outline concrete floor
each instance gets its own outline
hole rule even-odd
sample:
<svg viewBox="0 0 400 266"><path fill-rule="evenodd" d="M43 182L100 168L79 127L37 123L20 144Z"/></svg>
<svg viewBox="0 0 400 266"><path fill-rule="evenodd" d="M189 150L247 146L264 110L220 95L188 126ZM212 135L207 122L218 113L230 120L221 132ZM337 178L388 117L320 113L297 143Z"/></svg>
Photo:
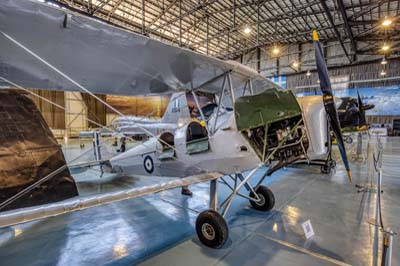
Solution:
<svg viewBox="0 0 400 266"><path fill-rule="evenodd" d="M379 231L370 222L375 219L374 207L375 193L357 193L356 189L348 184L342 164L338 162L337 170L330 175L322 175L317 168L308 167L294 168L280 171L265 182L275 193L276 205L271 212L264 213L253 210L246 199L236 199L227 217L231 236L223 248L216 250L201 245L194 233L194 223L198 213L208 208L208 183L191 186L195 196L191 198L180 195L179 189L161 192L157 194L107 205L7 228L0 229L0 265L152 265L373 265L376 241ZM387 138L384 143L382 208L384 224L400 233L400 178L398 174L400 163L400 138ZM99 178L99 172L96 168L74 173L81 196L118 190L130 187L148 185L165 180L165 178L147 178L106 176ZM355 183L363 183L367 174L366 162L357 161L351 164ZM301 225L305 220L310 220L315 232L313 239L306 241ZM398 236L394 240L393 265L400 265L400 248ZM75 143L70 143L67 157L80 152ZM219 194L221 198L227 194L226 187L219 185Z"/></svg>

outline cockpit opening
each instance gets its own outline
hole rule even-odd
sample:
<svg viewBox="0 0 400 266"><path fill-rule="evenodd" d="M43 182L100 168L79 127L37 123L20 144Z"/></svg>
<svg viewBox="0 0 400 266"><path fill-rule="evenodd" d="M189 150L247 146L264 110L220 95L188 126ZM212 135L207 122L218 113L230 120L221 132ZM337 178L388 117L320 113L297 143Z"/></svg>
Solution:
<svg viewBox="0 0 400 266"><path fill-rule="evenodd" d="M174 135L170 132L165 132L161 134L159 138L162 146L163 151L171 149L171 146L174 147Z"/></svg>
<svg viewBox="0 0 400 266"><path fill-rule="evenodd" d="M162 148L161 153L159 156L160 161L161 160L165 160L172 159L175 157L174 143L174 135L170 132L165 132L160 135L159 140L160 143Z"/></svg>
<svg viewBox="0 0 400 266"><path fill-rule="evenodd" d="M208 150L209 150L208 133L206 127L202 125L198 122L197 121L193 121L187 126L186 137L186 141L187 145L186 146L188 155L189 154L204 152Z"/></svg>

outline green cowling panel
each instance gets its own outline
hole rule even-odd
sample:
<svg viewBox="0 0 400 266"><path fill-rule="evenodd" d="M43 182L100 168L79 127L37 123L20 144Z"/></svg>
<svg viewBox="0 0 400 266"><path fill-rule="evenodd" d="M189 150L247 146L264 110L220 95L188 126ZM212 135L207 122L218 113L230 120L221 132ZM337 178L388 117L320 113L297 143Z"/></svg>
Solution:
<svg viewBox="0 0 400 266"><path fill-rule="evenodd" d="M243 96L237 99L235 103L235 115L237 127L239 131L258 127L263 125L267 125L277 121L301 115L301 110L295 97L291 91L279 91L273 87L272 89L268 89L259 94L250 96Z"/></svg>

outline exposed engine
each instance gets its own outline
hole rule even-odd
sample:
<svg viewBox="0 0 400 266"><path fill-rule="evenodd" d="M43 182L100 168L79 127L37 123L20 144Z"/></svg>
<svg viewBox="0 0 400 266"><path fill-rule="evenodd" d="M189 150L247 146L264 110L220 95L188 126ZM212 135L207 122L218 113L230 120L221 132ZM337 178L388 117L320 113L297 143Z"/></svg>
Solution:
<svg viewBox="0 0 400 266"><path fill-rule="evenodd" d="M306 154L309 144L304 123L302 119L302 111L298 103L296 98L291 91L284 91L271 88L256 95L244 96L238 98L235 103L235 117L237 127L242 133L256 152L260 160L264 163L274 163L269 169L267 174L271 174L275 171L291 163L301 159L305 159Z"/></svg>
<svg viewBox="0 0 400 266"><path fill-rule="evenodd" d="M251 144L255 149L262 160L266 162L277 161L288 162L292 162L300 158L304 158L304 155L308 147L308 141L304 125L302 121L300 122L302 116L299 116L283 120L272 123L268 126L262 126L247 130L246 136ZM265 131L267 128L267 135L265 135Z"/></svg>

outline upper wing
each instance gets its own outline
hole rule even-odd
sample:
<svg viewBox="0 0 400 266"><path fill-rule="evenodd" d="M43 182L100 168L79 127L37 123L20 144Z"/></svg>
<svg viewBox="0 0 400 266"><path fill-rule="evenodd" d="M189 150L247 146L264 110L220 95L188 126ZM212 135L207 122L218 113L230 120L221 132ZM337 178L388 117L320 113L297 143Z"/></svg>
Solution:
<svg viewBox="0 0 400 266"><path fill-rule="evenodd" d="M0 5L0 76L28 88L38 88L56 90L78 90L78 87L67 80L16 44L19 43L67 75L93 93L131 95L142 95L168 93L178 90L199 88L203 91L214 93L219 92L222 88L222 79L218 79L210 85L206 83L227 72L232 70L232 83L236 88L244 84L248 79L252 79L255 89L267 86L274 86L267 80L254 71L238 63L224 61L197 53L190 50L172 46L144 36L123 30L91 18L35 1L19 0L1 0Z"/></svg>

